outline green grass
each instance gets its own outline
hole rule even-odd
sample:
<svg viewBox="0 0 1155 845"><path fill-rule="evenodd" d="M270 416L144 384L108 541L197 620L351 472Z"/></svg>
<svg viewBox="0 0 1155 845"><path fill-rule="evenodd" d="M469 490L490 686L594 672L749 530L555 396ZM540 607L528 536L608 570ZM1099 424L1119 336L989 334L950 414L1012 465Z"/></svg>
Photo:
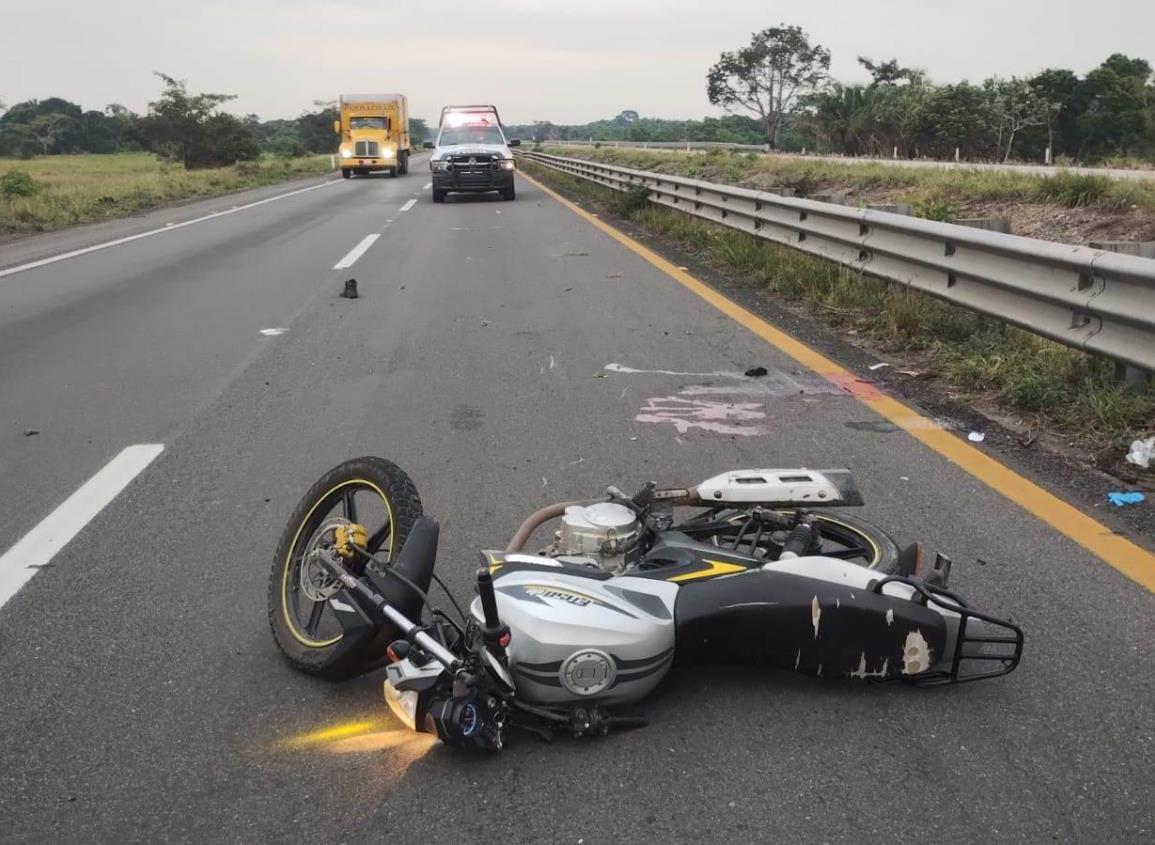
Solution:
<svg viewBox="0 0 1155 845"><path fill-rule="evenodd" d="M842 330L851 330L885 350L917 360L916 367L944 379L972 398L978 397L1036 418L1044 426L1072 435L1094 451L1111 450L1116 457L1137 436L1155 434L1155 385L1143 393L1130 393L1113 384L1114 363L1044 339L914 290L868 276L838 264L651 204L640 204L606 188L523 161L523 168L571 193L590 200L630 219L645 231L671 239L726 275L764 288Z"/></svg>
<svg viewBox="0 0 1155 845"><path fill-rule="evenodd" d="M882 190L901 192L916 208L951 209L969 201L1011 201L1045 203L1065 207L1104 206L1117 209L1135 207L1155 211L1155 180L1118 180L1096 175L1062 174L1048 178L1013 172L896 167L885 164L846 164L714 151L704 154L679 151L600 147L549 147L547 143L544 153L575 157L634 168L771 191L790 189L803 196L822 190L839 190L862 194Z"/></svg>
<svg viewBox="0 0 1155 845"><path fill-rule="evenodd" d="M224 168L188 171L178 164L163 162L144 152L107 155L43 156L29 160L0 159L0 236L53 230L77 224L127 216L148 209L187 199L211 196L328 172L331 168L329 156L321 155L293 158L269 157Z"/></svg>

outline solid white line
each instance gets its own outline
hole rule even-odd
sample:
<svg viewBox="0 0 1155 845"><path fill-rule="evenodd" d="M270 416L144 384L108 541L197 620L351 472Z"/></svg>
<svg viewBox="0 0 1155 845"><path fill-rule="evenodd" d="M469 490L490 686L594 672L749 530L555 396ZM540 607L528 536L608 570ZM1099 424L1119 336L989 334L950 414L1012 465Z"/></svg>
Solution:
<svg viewBox="0 0 1155 845"><path fill-rule="evenodd" d="M114 458L5 553L0 559L0 608L12 597L107 505L164 450L164 444L138 444L126 448Z"/></svg>
<svg viewBox="0 0 1155 845"><path fill-rule="evenodd" d="M367 236L343 257L338 263L334 265L333 269L344 269L353 265L372 245L380 236L379 234L371 234Z"/></svg>
<svg viewBox="0 0 1155 845"><path fill-rule="evenodd" d="M414 206L417 201L416 199L409 199L400 209L401 212L405 212L409 210Z"/></svg>
<svg viewBox="0 0 1155 845"><path fill-rule="evenodd" d="M432 183L431 182L426 184L422 187L422 191L430 189L432 187Z"/></svg>
<svg viewBox="0 0 1155 845"><path fill-rule="evenodd" d="M179 223L170 223L160 228L75 250L0 271L0 278L68 259L182 228L221 217L338 183L344 180L337 179L328 181L320 184L296 190Z"/></svg>

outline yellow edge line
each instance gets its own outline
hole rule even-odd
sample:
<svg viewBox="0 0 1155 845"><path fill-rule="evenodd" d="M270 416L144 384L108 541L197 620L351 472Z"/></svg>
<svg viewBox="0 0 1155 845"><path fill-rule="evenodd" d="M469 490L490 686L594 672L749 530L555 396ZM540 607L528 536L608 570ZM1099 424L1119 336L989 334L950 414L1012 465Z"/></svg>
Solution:
<svg viewBox="0 0 1155 845"><path fill-rule="evenodd" d="M889 396L877 394L856 399L921 442L1150 591L1155 592L1155 556L962 440L946 431L907 406ZM799 363L841 386L854 381L854 374L793 337L776 328L654 252L521 171L521 176L576 214Z"/></svg>

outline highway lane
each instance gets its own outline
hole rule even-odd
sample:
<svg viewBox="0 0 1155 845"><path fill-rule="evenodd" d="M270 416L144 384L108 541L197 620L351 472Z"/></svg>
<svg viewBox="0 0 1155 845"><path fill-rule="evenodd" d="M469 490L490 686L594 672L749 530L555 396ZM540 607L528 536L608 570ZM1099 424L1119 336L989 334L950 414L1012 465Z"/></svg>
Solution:
<svg viewBox="0 0 1155 845"><path fill-rule="evenodd" d="M283 327L311 296L329 284L333 266L373 225L378 232L427 181L419 159L416 173L401 179L378 178L305 186L283 186L280 194L266 192L230 201L220 198L179 208L180 223L256 201L262 204L179 229L0 278L0 499L10 504L0 516L0 548L6 548L123 447L133 443L166 441L200 406L214 398L238 367L269 340L260 330ZM26 258L44 260L52 241L63 249L75 248L72 232L36 239L37 249L13 249ZM120 237L150 230L136 228L106 233ZM164 216L159 212L149 220L154 232Z"/></svg>
<svg viewBox="0 0 1155 845"><path fill-rule="evenodd" d="M0 721L19 728L0 735L0 827L12 839L347 841L376 837L412 841L900 840L1149 840L1155 821L1152 805L1154 599L1147 593L902 433L888 431L857 401L841 395L523 181L517 202L420 200L355 265L363 299L338 300L336 283L283 291L283 334L257 343L218 396L186 408L162 455L0 612ZM609 482L629 489L647 479L688 484L727 468L764 465L850 465L864 488L867 518L954 555L956 586L979 606L1015 618L1028 632L1028 653L1019 673L999 681L931 693L717 668L678 672L646 709L651 727L590 744L523 740L500 757L470 759L404 734L384 711L375 677L336 687L292 674L278 659L263 614L272 548L296 499L330 464L366 452L391 457L408 470L443 527L440 573L464 593L480 547L501 546L524 515L544 502L595 494ZM329 266L374 228L367 222L310 244ZM723 375L755 364L772 372L757 384ZM223 294L206 282L205 299Z"/></svg>

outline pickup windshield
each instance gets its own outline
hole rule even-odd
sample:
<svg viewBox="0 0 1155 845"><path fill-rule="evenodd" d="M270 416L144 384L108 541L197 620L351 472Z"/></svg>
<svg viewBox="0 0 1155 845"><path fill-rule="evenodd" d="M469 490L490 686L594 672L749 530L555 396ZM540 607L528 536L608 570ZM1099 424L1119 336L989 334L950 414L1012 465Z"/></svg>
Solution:
<svg viewBox="0 0 1155 845"><path fill-rule="evenodd" d="M480 144L503 145L505 140L499 128L491 126L465 126L461 127L448 127L442 130L439 140L438 146L451 146L467 144Z"/></svg>

